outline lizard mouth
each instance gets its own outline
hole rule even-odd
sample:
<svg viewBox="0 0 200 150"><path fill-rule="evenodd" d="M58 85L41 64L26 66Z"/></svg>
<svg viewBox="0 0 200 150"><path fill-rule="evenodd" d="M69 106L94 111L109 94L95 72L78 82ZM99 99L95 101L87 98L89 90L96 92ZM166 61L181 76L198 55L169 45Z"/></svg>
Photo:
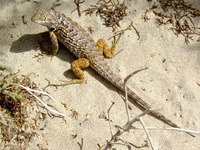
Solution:
<svg viewBox="0 0 200 150"><path fill-rule="evenodd" d="M36 18L35 20L35 16L34 14L31 18L31 21L35 23L37 23Z"/></svg>

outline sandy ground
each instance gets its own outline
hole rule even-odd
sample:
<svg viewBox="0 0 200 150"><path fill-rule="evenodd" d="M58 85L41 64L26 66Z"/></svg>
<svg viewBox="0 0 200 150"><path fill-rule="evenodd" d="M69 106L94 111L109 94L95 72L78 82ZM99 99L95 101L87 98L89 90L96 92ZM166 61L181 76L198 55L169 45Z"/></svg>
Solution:
<svg viewBox="0 0 200 150"><path fill-rule="evenodd" d="M134 25L140 33L140 40L133 29L125 32L117 46L117 51L124 49L115 58L106 60L114 71L118 72L120 76L124 78L134 71L143 68L148 67L149 69L139 73L132 78L129 84L131 88L155 109L159 110L163 114L185 129L200 131L200 122L199 118L200 110L200 58L200 43L193 41L188 45L185 44L183 36L175 36L168 26L156 27L153 13L149 13L150 20L146 23L141 17L149 6L148 2L144 0L141 1L127 1L127 5L129 9L128 15L121 23L121 29L126 28L132 20ZM83 85L70 85L56 89L55 87L50 87L46 90L57 100L53 105L61 112L67 115L65 118L66 122L59 118L49 119L45 120L47 123L45 128L34 138L30 141L28 149L39 149L37 145L50 150L67 150L71 149L76 150L80 149L77 142L81 143L81 139L83 139L83 149L91 150L98 149L98 144L102 145L106 144L106 140L110 140L111 136L109 128L108 121L101 117L109 108L113 101L115 103L110 113L112 132L116 132L114 125L123 126L127 120L124 103L118 93L117 89L90 68L85 69L86 81ZM39 60L35 56L41 51L35 51L38 45L36 41L39 33L47 31L45 27L33 23L29 20L35 9L42 7L51 7L52 1L46 0L26 2L20 0L8 1L1 1L0 8L0 46L0 65L10 68L10 72L16 72L19 70L21 74L35 73L32 79L41 89L48 84L47 79L52 83L58 83L67 77L72 78L74 77L70 69L70 63L76 58L62 46L58 54L52 58L44 56ZM189 150L200 149L200 136L193 137L181 132L157 130L155 131L149 131L153 144L157 149L168 150ZM94 15L78 17L77 11L72 12L76 7L72 0L63 0L62 4L55 9L70 17L84 28L91 26L95 32L91 35L95 41L103 37L110 45L112 40L106 40L113 35L111 28L104 27L102 20ZM132 130L121 137L121 138L138 146L144 145L147 138L143 130ZM143 120L148 127L167 127L169 126L149 115L144 115ZM131 104L133 109L130 112L131 119L142 112L139 108ZM92 3L87 1L81 5L81 10L86 9ZM72 111L69 109L75 110L78 114L77 118L72 117ZM127 149L125 146L116 145L115 147L120 150ZM200 8L200 2L197 0L192 2L198 8ZM24 24L21 19L24 14L28 22ZM145 150L150 149L150 147L144 147L139 150ZM141 125L138 121L134 126L141 127ZM60 102L67 103L66 109ZM200 26L199 21L196 24Z"/></svg>

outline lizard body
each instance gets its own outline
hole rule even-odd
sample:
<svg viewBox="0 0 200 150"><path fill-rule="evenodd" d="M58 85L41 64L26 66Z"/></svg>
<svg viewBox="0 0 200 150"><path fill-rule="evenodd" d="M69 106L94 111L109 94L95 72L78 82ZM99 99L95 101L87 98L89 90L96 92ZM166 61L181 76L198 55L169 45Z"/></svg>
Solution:
<svg viewBox="0 0 200 150"><path fill-rule="evenodd" d="M67 48L79 59L72 62L71 68L78 79L74 79L72 83L82 83L85 77L83 72L80 68L85 68L89 66L114 85L122 91L125 91L124 83L122 79L110 69L109 65L104 61L104 57L101 51L107 51L107 57L112 57L115 49L115 44L111 49L111 51L108 51L108 47L102 39L99 40L96 45L94 41L88 33L79 25L68 17L52 9L38 9L35 13L31 19L33 22L47 26L50 32L50 36L52 43L52 52L54 56L58 50L58 43L57 39L62 42L65 47ZM174 123L156 110L151 110L150 104L148 104L131 90L127 86L127 92L130 98L131 98L139 105L145 109L150 109L149 114L150 113L169 125L173 127L178 127L178 125Z"/></svg>

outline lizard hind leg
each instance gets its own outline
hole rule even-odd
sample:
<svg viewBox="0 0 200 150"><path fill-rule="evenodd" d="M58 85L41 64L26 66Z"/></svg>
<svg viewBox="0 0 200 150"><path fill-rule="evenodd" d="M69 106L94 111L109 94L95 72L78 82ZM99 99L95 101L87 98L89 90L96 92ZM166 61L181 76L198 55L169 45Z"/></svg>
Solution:
<svg viewBox="0 0 200 150"><path fill-rule="evenodd" d="M64 82L64 84L60 84L60 86L63 86L71 84L78 84L76 83L80 84L84 82L85 78L84 72L80 69L82 68L86 68L89 67L89 63L90 64L88 59L86 58L80 58L76 60L71 63L71 68L73 72L77 78L78 79L70 79L66 81L62 81Z"/></svg>
<svg viewBox="0 0 200 150"><path fill-rule="evenodd" d="M116 46L118 42L120 37L118 37L117 41L114 36L114 39L112 43L111 48L109 48L109 47L106 43L104 39L99 39L96 44L99 50L103 53L106 58L112 58L116 55L115 52Z"/></svg>

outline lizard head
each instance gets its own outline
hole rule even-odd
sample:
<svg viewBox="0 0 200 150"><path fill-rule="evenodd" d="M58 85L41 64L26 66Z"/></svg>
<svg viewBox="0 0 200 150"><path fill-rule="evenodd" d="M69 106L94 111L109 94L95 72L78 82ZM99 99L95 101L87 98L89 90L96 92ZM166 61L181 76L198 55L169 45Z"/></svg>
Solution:
<svg viewBox="0 0 200 150"><path fill-rule="evenodd" d="M58 15L56 11L52 9L37 9L31 19L32 22L37 23L42 25L47 26L48 29L55 28L56 24L57 25L59 18L58 20Z"/></svg>

